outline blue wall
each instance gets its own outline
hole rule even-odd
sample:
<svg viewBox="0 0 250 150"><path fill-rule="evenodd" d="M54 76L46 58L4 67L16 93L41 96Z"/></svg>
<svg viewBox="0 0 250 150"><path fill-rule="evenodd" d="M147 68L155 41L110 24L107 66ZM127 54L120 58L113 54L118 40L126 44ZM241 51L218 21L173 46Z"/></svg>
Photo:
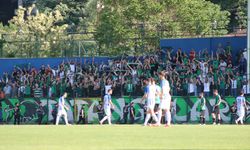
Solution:
<svg viewBox="0 0 250 150"><path fill-rule="evenodd" d="M2 76L4 72L9 72L13 70L14 66L27 66L30 64L31 67L39 68L43 65L51 64L49 65L52 67L57 66L64 61L67 62L69 59L69 61L73 60L73 61L77 59L78 62L82 61L82 63L84 63L84 59L86 59L86 62L92 62L92 57L88 57L90 58L35 58L17 59L0 59L0 76ZM99 57L94 59L96 64L97 62L98 64L103 63L101 62L107 63L109 59L109 57Z"/></svg>
<svg viewBox="0 0 250 150"><path fill-rule="evenodd" d="M187 52L188 53L193 48L197 51L205 49L208 49L210 53L211 51L215 52L217 48L219 43L221 43L224 48L227 44L227 42L229 42L233 49L233 57L239 51L244 49L247 45L247 37L245 36L240 36L236 37L230 37L208 38L197 38L175 39L162 39L160 42L160 46L161 48L172 47L175 51L179 48L182 48L182 50ZM57 66L59 64L64 60L64 61L77 59L79 63L81 60L83 64L84 60L91 62L92 60L91 56L90 58L70 58L71 59L65 58L44 58L22 59L0 59L0 77L3 73L4 72L8 72L12 71L14 66L18 65L19 66L27 66L29 63L31 67L33 66L36 68L40 68L43 64L45 65L50 64L51 67ZM95 57L95 62L100 64L102 62L107 63L110 58L108 57L97 57L96 59Z"/></svg>
<svg viewBox="0 0 250 150"><path fill-rule="evenodd" d="M247 36L239 36L235 37L225 37L207 38L193 38L175 39L162 39L160 42L160 47L164 49L167 47L172 47L175 52L178 48L182 48L182 50L187 52L188 53L192 48L198 51L205 49L208 49L209 52L215 52L217 48L219 43L221 43L223 48L224 47L228 44L226 43L229 42L233 49L233 57L235 53L246 48L247 46Z"/></svg>

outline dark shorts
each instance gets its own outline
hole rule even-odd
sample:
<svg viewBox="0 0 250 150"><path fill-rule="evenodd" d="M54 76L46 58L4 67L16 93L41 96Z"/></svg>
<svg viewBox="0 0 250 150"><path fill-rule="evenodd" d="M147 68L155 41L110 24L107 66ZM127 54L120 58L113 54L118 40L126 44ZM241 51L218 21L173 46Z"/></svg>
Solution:
<svg viewBox="0 0 250 150"><path fill-rule="evenodd" d="M220 114L220 110L219 106L214 106L213 111L213 113L218 114Z"/></svg>
<svg viewBox="0 0 250 150"><path fill-rule="evenodd" d="M204 117L205 115L205 110L201 110L200 115L200 116Z"/></svg>

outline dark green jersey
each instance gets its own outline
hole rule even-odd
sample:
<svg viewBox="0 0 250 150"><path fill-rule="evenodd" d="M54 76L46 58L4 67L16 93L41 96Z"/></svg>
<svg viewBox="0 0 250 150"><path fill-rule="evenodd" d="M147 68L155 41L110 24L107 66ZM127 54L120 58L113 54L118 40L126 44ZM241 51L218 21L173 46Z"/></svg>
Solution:
<svg viewBox="0 0 250 150"><path fill-rule="evenodd" d="M206 108L206 101L204 97L202 97L201 100L201 105L200 103L201 110L205 110Z"/></svg>
<svg viewBox="0 0 250 150"><path fill-rule="evenodd" d="M213 65L214 69L218 69L219 65L219 61L218 60L214 60L213 63Z"/></svg>
<svg viewBox="0 0 250 150"><path fill-rule="evenodd" d="M220 94L216 95L215 100L215 105L220 105L221 99L220 95L218 95Z"/></svg>
<svg viewBox="0 0 250 150"><path fill-rule="evenodd" d="M220 81L220 89L225 89L226 84L224 80Z"/></svg>

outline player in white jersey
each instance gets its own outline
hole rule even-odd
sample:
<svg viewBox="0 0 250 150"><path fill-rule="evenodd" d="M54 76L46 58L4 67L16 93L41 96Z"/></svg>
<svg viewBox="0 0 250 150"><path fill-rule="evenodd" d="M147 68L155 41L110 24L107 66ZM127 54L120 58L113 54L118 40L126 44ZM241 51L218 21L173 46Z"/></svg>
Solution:
<svg viewBox="0 0 250 150"><path fill-rule="evenodd" d="M160 84L161 89L160 94L160 96L161 100L159 109L158 110L158 125L160 125L160 121L162 117L162 110L165 114L165 119L167 122L166 127L169 127L171 122L171 118L170 107L171 102L170 87L169 83L166 79L165 76L165 72L160 72L159 75L160 81L161 79Z"/></svg>
<svg viewBox="0 0 250 150"><path fill-rule="evenodd" d="M58 107L58 111L56 121L56 125L60 124L59 123L60 118L63 116L65 121L66 125L69 125L67 117L67 112L65 111L70 109L65 105L65 98L67 97L67 93L65 92L62 97L59 98Z"/></svg>
<svg viewBox="0 0 250 150"><path fill-rule="evenodd" d="M108 120L108 124L111 125L111 108L114 108L114 105L113 105L111 97L112 93L112 89L108 89L107 93L104 97L104 101L103 105L105 114L106 115L99 123L102 125L105 120Z"/></svg>
<svg viewBox="0 0 250 150"><path fill-rule="evenodd" d="M147 102L146 101L147 109L146 116L145 120L144 125L145 126L147 125L149 120L151 117L151 115L153 119L157 122L158 122L158 119L154 112L155 102L156 95L158 94L156 87L155 82L153 78L151 78L144 81L145 83L146 81L147 86L145 87L144 94L143 98L141 100L141 104L146 98Z"/></svg>
<svg viewBox="0 0 250 150"><path fill-rule="evenodd" d="M242 90L239 97L238 95L237 99L236 97L237 110L237 114L239 118L235 121L237 125L240 120L241 125L242 123L243 125L243 120L245 113L245 109L247 109L246 101L244 96L244 92Z"/></svg>

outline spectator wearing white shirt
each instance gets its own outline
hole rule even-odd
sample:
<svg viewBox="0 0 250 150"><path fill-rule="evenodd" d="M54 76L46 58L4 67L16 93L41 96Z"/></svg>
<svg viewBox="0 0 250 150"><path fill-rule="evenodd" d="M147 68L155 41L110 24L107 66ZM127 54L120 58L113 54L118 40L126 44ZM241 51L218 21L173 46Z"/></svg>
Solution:
<svg viewBox="0 0 250 150"><path fill-rule="evenodd" d="M68 62L68 63L70 67L71 72L75 73L76 67L75 62L71 61L72 62Z"/></svg>
<svg viewBox="0 0 250 150"><path fill-rule="evenodd" d="M237 97L237 81L235 77L233 77L228 80L230 80L231 88L231 94L233 97Z"/></svg>
<svg viewBox="0 0 250 150"><path fill-rule="evenodd" d="M208 64L210 60L207 61L201 60L202 61L194 60L199 63L201 71L202 71L202 76L205 77L207 76L208 70Z"/></svg>
<svg viewBox="0 0 250 150"><path fill-rule="evenodd" d="M219 67L222 72L225 72L227 65L227 63L223 60L221 60L220 63Z"/></svg>
<svg viewBox="0 0 250 150"><path fill-rule="evenodd" d="M133 85L137 84L137 71L135 67L133 67L131 71L132 79L132 84L135 84Z"/></svg>
<svg viewBox="0 0 250 150"><path fill-rule="evenodd" d="M195 85L193 80L192 77L189 81L188 86L188 95L190 96L194 96L195 92Z"/></svg>
<svg viewBox="0 0 250 150"><path fill-rule="evenodd" d="M108 94L108 90L112 88L112 83L113 82L109 81L108 82L105 86L105 94Z"/></svg>
<svg viewBox="0 0 250 150"><path fill-rule="evenodd" d="M204 95L205 97L209 97L210 95L210 88L211 82L213 85L213 82L208 80L208 79L207 77L203 83L204 91L203 89Z"/></svg>
<svg viewBox="0 0 250 150"><path fill-rule="evenodd" d="M243 91L245 96L250 96L250 78L247 83L247 81L246 81L243 86L242 91Z"/></svg>
<svg viewBox="0 0 250 150"><path fill-rule="evenodd" d="M7 83L3 90L6 97L6 98L10 98L12 89L11 85L8 83Z"/></svg>

